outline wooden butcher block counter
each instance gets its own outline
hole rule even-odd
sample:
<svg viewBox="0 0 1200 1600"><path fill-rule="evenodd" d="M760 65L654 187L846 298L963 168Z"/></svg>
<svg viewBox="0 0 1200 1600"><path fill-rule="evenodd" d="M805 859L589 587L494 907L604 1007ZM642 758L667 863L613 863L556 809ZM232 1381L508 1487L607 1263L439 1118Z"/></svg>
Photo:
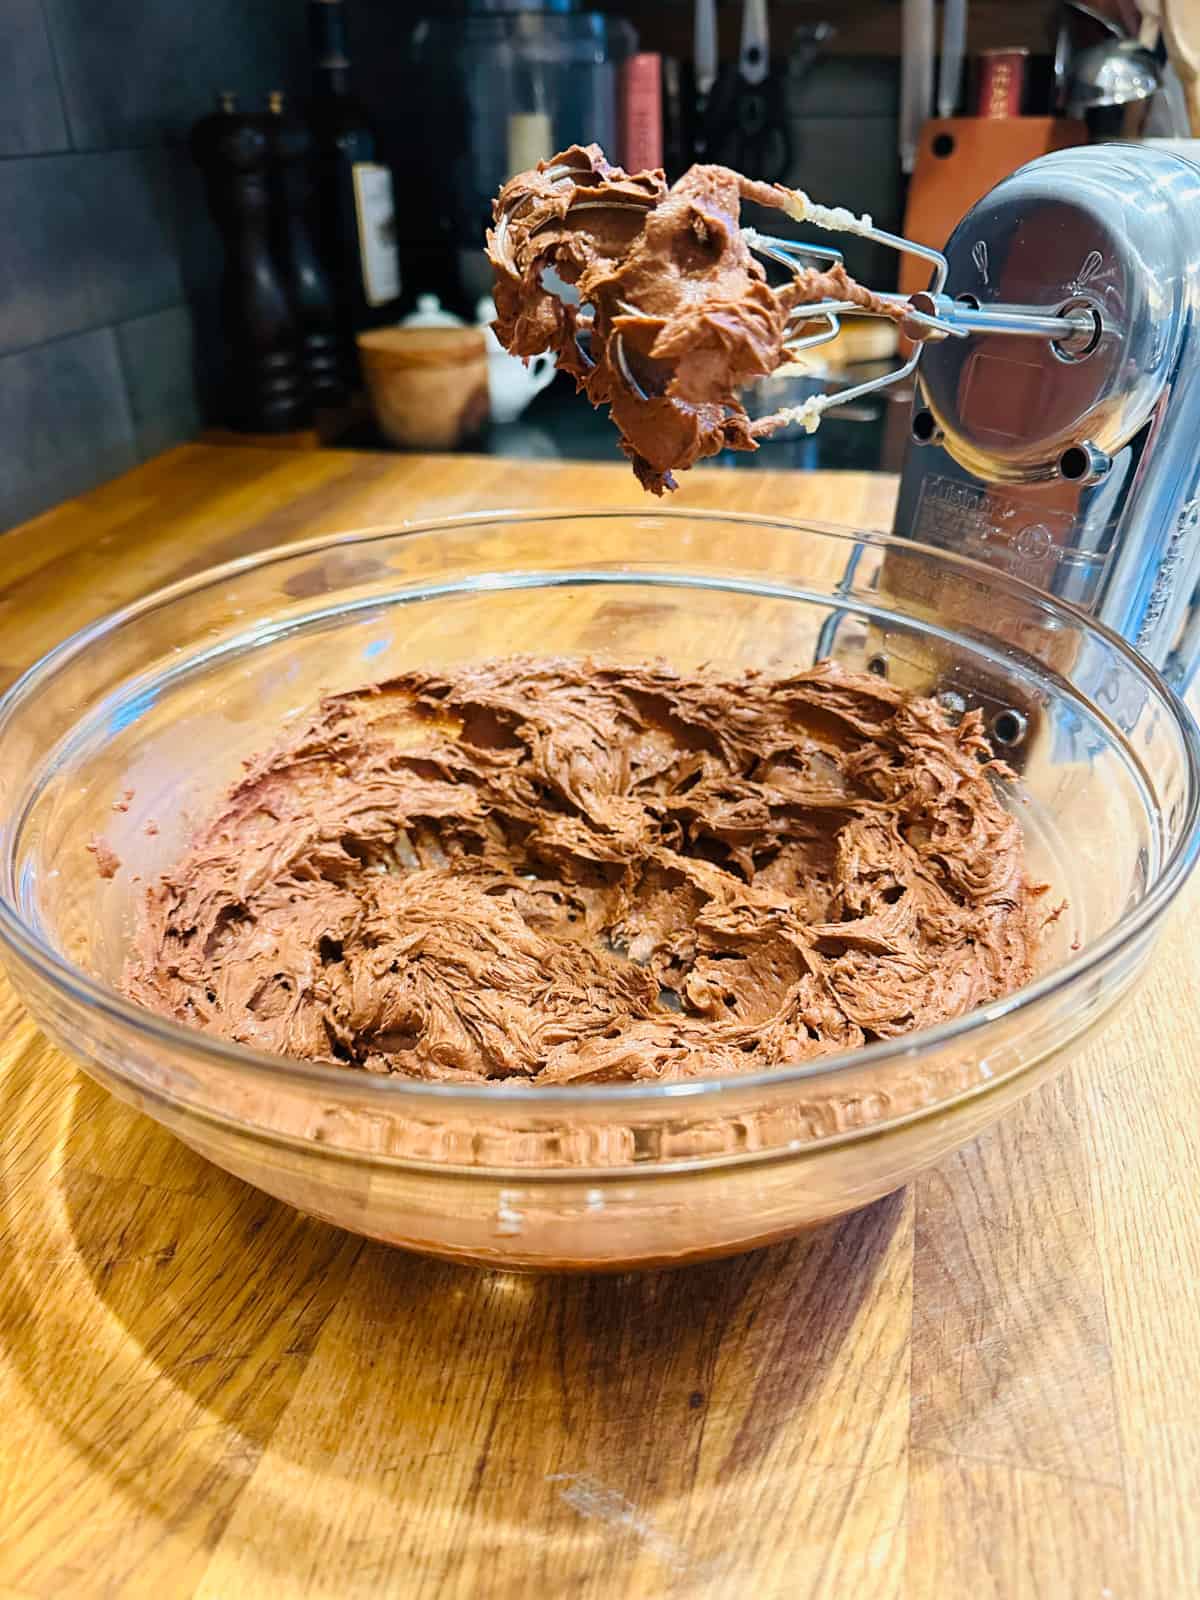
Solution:
<svg viewBox="0 0 1200 1600"><path fill-rule="evenodd" d="M0 980L0 1600L134 1596L248 1600L277 1596L620 1597L1135 1600L1200 1596L1200 881L1174 912L1148 982L1106 1038L982 1139L899 1193L842 1223L753 1255L664 1274L590 1279L517 1278L420 1260L304 1218L216 1169L97 1088L44 1040ZM218 561L319 532L492 507L645 506L624 467L193 446L180 449L0 539L0 672L5 682L66 633L150 588ZM886 527L896 484L886 477L707 470L689 474L675 502Z"/></svg>

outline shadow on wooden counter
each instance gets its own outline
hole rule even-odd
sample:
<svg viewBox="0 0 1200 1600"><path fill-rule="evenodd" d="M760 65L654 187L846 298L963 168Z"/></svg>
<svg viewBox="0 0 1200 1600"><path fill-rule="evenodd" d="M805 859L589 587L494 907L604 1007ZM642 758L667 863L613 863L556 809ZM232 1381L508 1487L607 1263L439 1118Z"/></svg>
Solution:
<svg viewBox="0 0 1200 1600"><path fill-rule="evenodd" d="M8 1402L9 1432L26 1464L8 1516L2 1578L27 1593L336 1594L721 1594L737 1575L753 1574L758 1595L797 1594L797 1563L818 1568L845 1539L866 1569L886 1560L903 1518L910 1306L912 1207L902 1195L796 1241L736 1259L654 1275L575 1279L480 1273L391 1251L302 1217L217 1170L80 1076L65 1081L49 1048L26 1022L29 1037L0 1093L0 1128L25 1130L0 1196L7 1247L4 1363L20 1392Z"/></svg>

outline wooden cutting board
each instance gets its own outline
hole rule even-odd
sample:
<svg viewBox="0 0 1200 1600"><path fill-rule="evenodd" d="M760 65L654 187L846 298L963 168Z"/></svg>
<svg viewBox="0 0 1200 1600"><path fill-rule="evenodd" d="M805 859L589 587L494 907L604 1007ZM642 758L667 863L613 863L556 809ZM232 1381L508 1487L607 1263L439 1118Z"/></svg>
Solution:
<svg viewBox="0 0 1200 1600"><path fill-rule="evenodd" d="M1023 117L1005 119L959 118L929 120L923 131L905 210L904 235L916 242L943 249L952 231L967 211L1002 179L1026 163L1050 151L1087 142L1086 128L1082 122L1048 117ZM929 266L917 258L905 255L901 260L899 288L909 294L929 287Z"/></svg>

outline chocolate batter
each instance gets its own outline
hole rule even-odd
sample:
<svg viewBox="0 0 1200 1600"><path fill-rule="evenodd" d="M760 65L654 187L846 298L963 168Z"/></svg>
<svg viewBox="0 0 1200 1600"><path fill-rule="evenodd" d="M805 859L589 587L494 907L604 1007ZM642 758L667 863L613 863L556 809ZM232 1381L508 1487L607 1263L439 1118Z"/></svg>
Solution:
<svg viewBox="0 0 1200 1600"><path fill-rule="evenodd" d="M1028 981L1047 913L1043 887L1027 880L1019 827L1000 802L978 713L952 727L937 705L828 662L789 677L677 675L663 667L517 658L491 661L447 675L420 672L324 700L307 723L250 766L178 865L150 889L123 988L145 1006L224 1037L291 1057L430 1080L559 1083L659 1079L770 1069L943 1021Z"/></svg>
<svg viewBox="0 0 1200 1600"><path fill-rule="evenodd" d="M672 473L727 448L753 450L766 427L752 424L738 396L739 386L775 371L786 359L783 340L803 329L794 308L832 296L896 318L902 314L850 278L839 264L824 272L808 268L774 289L742 236L738 218L742 199L801 216L818 212L799 191L752 181L721 166L694 166L670 189L661 170L630 175L608 164L597 145L573 148L508 181L497 198L487 248L495 273L496 335L512 354L527 357L549 351L596 406L607 402L639 481L657 495L676 485ZM578 309L543 286L547 268L576 288L593 315L584 338Z"/></svg>

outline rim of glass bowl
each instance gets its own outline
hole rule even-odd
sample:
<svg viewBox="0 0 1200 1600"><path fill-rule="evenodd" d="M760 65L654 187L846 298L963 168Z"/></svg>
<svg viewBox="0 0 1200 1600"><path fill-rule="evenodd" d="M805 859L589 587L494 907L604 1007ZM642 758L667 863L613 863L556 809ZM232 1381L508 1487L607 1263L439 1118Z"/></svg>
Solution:
<svg viewBox="0 0 1200 1600"><path fill-rule="evenodd" d="M858 545L922 554L1033 603L1052 616L1068 618L1106 641L1154 691L1173 718L1187 760L1187 805L1177 839L1148 895L1113 927L1069 961L1002 999L932 1027L791 1067L681 1081L538 1087L521 1082L449 1084L364 1073L341 1075L322 1065L271 1055L177 1023L132 1003L58 954L24 923L4 887L12 859L0 861L0 938L52 985L163 1046L214 1057L225 1065L320 1088L326 1095L342 1086L383 1103L550 1105L657 1103L672 1099L711 1100L748 1090L777 1089L905 1058L968 1035L1066 988L1099 967L1160 918L1185 881L1200 852L1200 727L1170 685L1123 638L1076 606L984 563L916 541L809 520L678 507L642 511L631 508L593 511L500 509L421 521L380 524L276 546L208 568L148 594L68 636L27 669L0 698L0 749L7 724L35 697L41 684L99 639L174 600L244 572L345 545L505 524L600 520L654 520L740 523L835 538L849 548ZM533 568L525 576L544 570L561 578L562 568Z"/></svg>

